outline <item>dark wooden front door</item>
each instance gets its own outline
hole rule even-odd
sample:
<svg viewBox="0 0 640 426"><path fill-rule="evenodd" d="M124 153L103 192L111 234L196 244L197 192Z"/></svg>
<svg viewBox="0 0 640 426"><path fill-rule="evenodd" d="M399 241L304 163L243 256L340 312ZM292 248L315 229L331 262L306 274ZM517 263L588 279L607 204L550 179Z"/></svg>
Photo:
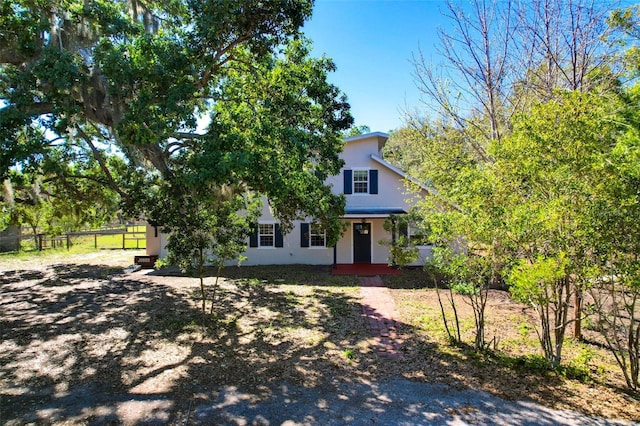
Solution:
<svg viewBox="0 0 640 426"><path fill-rule="evenodd" d="M354 261L354 263L371 263L371 223L354 223L353 228Z"/></svg>

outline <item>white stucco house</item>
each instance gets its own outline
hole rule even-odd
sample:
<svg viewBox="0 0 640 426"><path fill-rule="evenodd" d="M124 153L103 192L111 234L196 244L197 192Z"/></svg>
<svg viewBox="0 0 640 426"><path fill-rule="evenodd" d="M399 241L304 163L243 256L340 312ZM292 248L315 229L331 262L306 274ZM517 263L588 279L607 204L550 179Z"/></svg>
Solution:
<svg viewBox="0 0 640 426"><path fill-rule="evenodd" d="M390 259L389 247L378 243L382 240L392 240L391 233L385 230L383 224L390 215L407 213L413 204L420 198L429 195L426 187L419 187L419 193L408 192L405 185L407 177L404 172L383 159L381 154L389 134L374 132L346 139L341 157L345 163L340 175L328 178L326 182L335 193L345 194L346 204L343 219L347 225L345 232L334 247L327 247L325 233L313 223L313 218L295 222L292 231L282 235L277 219L272 214L268 203L264 203L262 215L259 220L258 231L247 241L246 260L242 265L303 264L319 265L368 264L387 264ZM147 226L147 255L163 257L167 255L166 251L167 235L151 225ZM415 265L421 265L431 254L431 245L423 245L419 247L419 258ZM408 229L410 239L413 231Z"/></svg>

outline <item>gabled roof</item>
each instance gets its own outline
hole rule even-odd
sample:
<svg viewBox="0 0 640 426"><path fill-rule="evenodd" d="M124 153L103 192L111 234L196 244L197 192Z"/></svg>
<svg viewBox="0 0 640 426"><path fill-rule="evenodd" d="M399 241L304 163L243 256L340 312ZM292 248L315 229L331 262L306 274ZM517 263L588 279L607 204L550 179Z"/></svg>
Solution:
<svg viewBox="0 0 640 426"><path fill-rule="evenodd" d="M401 177L417 185L421 189L429 193L432 193L432 190L425 185L421 183L415 179L406 175L406 173L397 167L386 161L377 155L375 154L371 154L371 159L392 171Z"/></svg>
<svg viewBox="0 0 640 426"><path fill-rule="evenodd" d="M377 139L378 151L382 150L387 141L389 137L388 133L378 132L372 132L365 134L354 136L344 139L345 144L364 140L368 140Z"/></svg>
<svg viewBox="0 0 640 426"><path fill-rule="evenodd" d="M372 133L368 133L349 137L344 139L345 143L376 137L388 139L389 138L389 134L382 132L370 132Z"/></svg>

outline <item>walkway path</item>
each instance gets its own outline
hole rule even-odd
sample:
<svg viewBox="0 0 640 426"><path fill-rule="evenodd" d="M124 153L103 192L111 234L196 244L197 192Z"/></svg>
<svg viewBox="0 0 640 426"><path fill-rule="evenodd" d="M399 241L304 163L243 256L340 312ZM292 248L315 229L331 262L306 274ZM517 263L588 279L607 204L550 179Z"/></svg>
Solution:
<svg viewBox="0 0 640 426"><path fill-rule="evenodd" d="M399 325L397 321L398 315L395 307L395 303L389 289L384 284L380 276L364 276L359 278L363 314L376 341L376 345L375 349L380 357L392 359L397 359L402 357L401 347L402 341L399 335Z"/></svg>

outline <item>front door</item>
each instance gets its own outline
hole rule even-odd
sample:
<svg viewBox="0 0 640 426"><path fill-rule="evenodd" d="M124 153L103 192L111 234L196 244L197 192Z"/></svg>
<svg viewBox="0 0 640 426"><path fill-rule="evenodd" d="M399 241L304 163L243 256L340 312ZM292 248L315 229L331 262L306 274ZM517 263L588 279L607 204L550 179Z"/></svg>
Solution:
<svg viewBox="0 0 640 426"><path fill-rule="evenodd" d="M371 263L371 223L354 223L353 230L354 259L354 263Z"/></svg>

